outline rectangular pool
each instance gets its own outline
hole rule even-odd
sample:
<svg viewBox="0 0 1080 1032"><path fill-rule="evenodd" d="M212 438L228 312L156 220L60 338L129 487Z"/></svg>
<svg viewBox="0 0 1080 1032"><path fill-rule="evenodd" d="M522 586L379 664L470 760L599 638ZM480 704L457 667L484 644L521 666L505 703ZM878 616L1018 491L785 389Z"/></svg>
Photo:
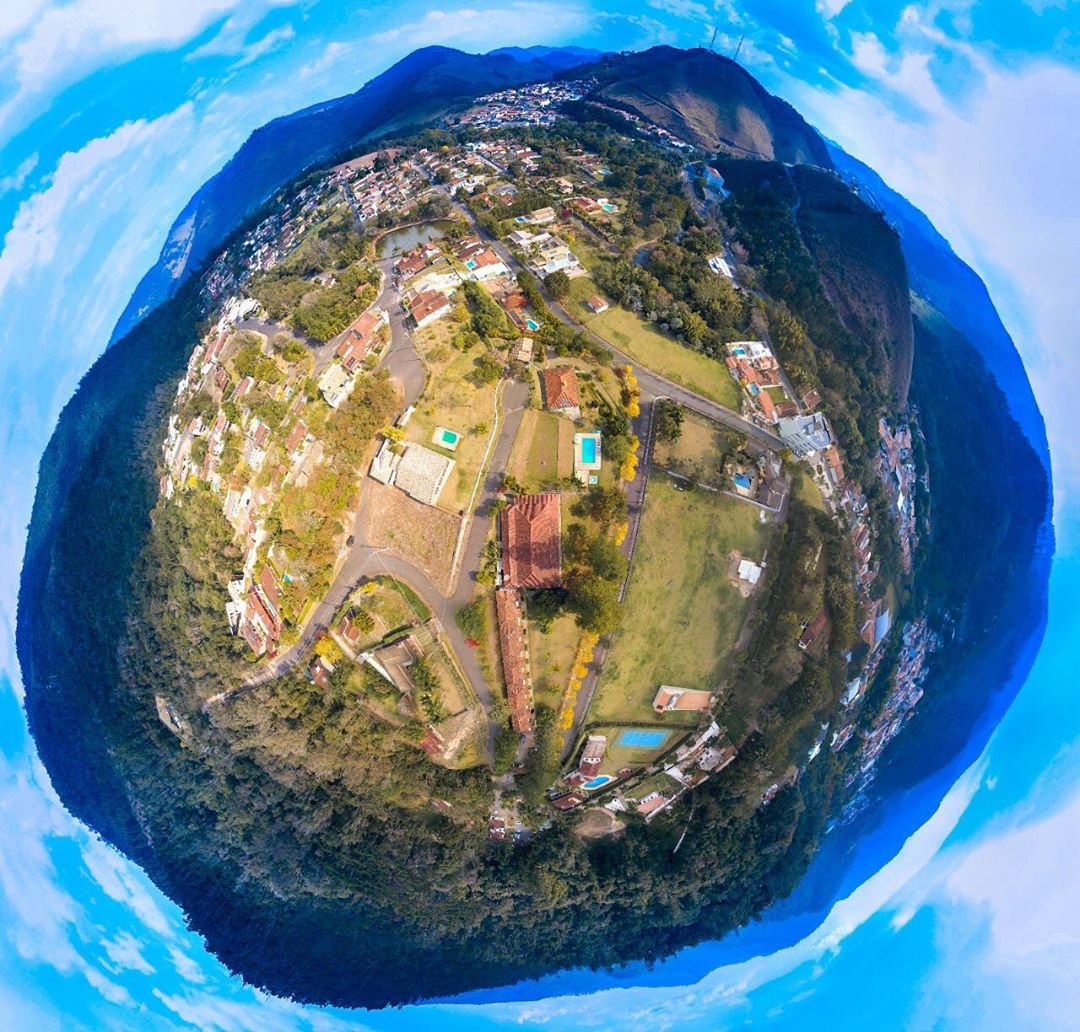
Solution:
<svg viewBox="0 0 1080 1032"><path fill-rule="evenodd" d="M590 465L596 463L597 453L597 441L595 437L587 436L582 438L581 444L582 458L583 462Z"/></svg>
<svg viewBox="0 0 1080 1032"><path fill-rule="evenodd" d="M444 427L438 426L435 430L432 436L432 443L452 451L456 449L461 438L461 435Z"/></svg>
<svg viewBox="0 0 1080 1032"><path fill-rule="evenodd" d="M671 732L660 730L649 730L629 729L621 732L617 745L631 748L654 749L661 748L669 736Z"/></svg>

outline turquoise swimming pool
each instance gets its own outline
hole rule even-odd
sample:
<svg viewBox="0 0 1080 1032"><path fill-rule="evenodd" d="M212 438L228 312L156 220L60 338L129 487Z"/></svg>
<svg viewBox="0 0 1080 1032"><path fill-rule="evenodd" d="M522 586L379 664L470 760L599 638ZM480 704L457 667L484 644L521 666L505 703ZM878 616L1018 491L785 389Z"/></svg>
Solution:
<svg viewBox="0 0 1080 1032"><path fill-rule="evenodd" d="M631 748L654 749L660 748L669 737L670 732L661 730L648 730L628 729L621 732L617 745Z"/></svg>
<svg viewBox="0 0 1080 1032"><path fill-rule="evenodd" d="M597 456L597 438L590 436L582 438L581 445L582 457L582 461L587 464L592 464L596 462Z"/></svg>
<svg viewBox="0 0 1080 1032"><path fill-rule="evenodd" d="M614 779L608 775L599 775L584 783L582 787L586 790L590 791L598 789Z"/></svg>
<svg viewBox="0 0 1080 1032"><path fill-rule="evenodd" d="M535 320L531 318L527 318L525 321L526 328L531 332L535 332L539 330L540 324Z"/></svg>
<svg viewBox="0 0 1080 1032"><path fill-rule="evenodd" d="M452 451L456 449L461 438L460 434L444 427L438 426L435 430L432 436L432 442L437 445Z"/></svg>

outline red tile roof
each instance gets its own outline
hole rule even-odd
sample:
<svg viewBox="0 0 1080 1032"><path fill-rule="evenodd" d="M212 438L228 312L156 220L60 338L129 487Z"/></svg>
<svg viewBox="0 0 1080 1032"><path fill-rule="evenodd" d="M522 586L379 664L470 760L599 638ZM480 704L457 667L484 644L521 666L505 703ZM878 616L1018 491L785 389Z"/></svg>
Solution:
<svg viewBox="0 0 1080 1032"><path fill-rule="evenodd" d="M580 407L580 398L577 379L575 370L570 365L556 368L544 369L543 374L543 384L546 407L550 410L554 410Z"/></svg>
<svg viewBox="0 0 1080 1032"><path fill-rule="evenodd" d="M415 296L410 310L413 317L418 323L435 312L442 310L448 310L451 306L449 298L437 291L425 291Z"/></svg>
<svg viewBox="0 0 1080 1032"><path fill-rule="evenodd" d="M502 545L504 583L514 588L553 588L561 585L561 515L559 494L554 493L534 495L518 495L500 514L500 530Z"/></svg>
<svg viewBox="0 0 1080 1032"><path fill-rule="evenodd" d="M532 696L528 657L528 647L522 615L524 601L520 591L512 588L498 588L495 593L500 649L512 728L519 733L531 731L533 727Z"/></svg>
<svg viewBox="0 0 1080 1032"><path fill-rule="evenodd" d="M286 451L291 455L298 447L307 435L308 429L303 421L297 421L286 441Z"/></svg>

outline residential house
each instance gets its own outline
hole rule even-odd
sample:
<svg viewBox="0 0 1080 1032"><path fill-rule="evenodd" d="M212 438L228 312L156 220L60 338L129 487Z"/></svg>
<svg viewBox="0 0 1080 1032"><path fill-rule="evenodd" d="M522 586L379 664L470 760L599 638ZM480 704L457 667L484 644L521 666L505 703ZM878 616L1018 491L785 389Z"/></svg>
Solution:
<svg viewBox="0 0 1080 1032"><path fill-rule="evenodd" d="M500 531L503 565L503 584L510 587L536 589L555 588L561 586L561 519L560 496L556 493L516 496L500 514Z"/></svg>
<svg viewBox="0 0 1080 1032"><path fill-rule="evenodd" d="M417 328L422 328L450 314L452 307L450 299L443 293L434 290L421 292L413 298L410 313L415 323Z"/></svg>
<svg viewBox="0 0 1080 1032"><path fill-rule="evenodd" d="M570 366L543 369L542 382L545 404L548 410L563 414L574 420L580 418L580 397L576 371Z"/></svg>
<svg viewBox="0 0 1080 1032"><path fill-rule="evenodd" d="M704 711L709 709L712 703L712 693L704 691L661 684L653 700L653 708L658 713L663 713L671 711Z"/></svg>
<svg viewBox="0 0 1080 1032"><path fill-rule="evenodd" d="M588 308L595 314L601 314L609 309L609 303L598 295L591 295L586 302Z"/></svg>

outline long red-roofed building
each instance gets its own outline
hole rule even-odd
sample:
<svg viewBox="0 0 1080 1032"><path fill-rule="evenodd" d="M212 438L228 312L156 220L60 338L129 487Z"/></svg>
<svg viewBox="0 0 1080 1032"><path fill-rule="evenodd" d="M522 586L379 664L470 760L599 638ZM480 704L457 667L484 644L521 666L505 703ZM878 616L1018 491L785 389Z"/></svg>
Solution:
<svg viewBox="0 0 1080 1032"><path fill-rule="evenodd" d="M500 514L500 530L502 545L503 585L515 588L534 589L555 588L561 586L561 519L560 498L557 493L518 495Z"/></svg>
<svg viewBox="0 0 1080 1032"><path fill-rule="evenodd" d="M515 732L525 733L533 730L533 709L532 688L526 632L523 613L524 601L521 591L503 586L495 591L500 651L510 713L511 725Z"/></svg>

